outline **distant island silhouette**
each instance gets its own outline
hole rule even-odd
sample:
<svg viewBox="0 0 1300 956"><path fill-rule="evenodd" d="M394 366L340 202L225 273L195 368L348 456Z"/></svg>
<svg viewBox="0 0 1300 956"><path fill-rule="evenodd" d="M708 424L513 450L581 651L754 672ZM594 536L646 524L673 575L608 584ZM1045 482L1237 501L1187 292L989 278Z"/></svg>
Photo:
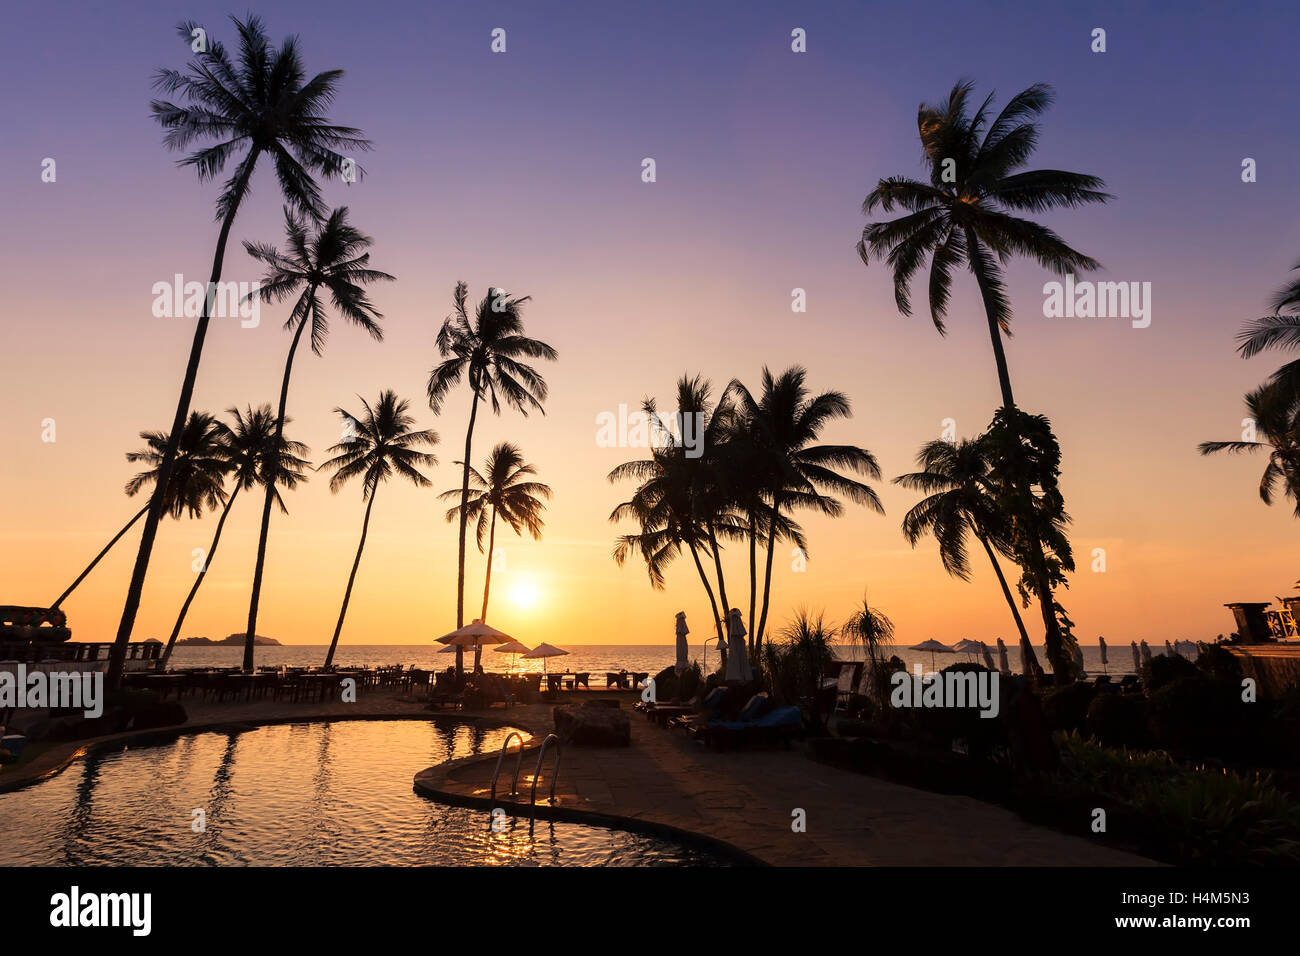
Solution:
<svg viewBox="0 0 1300 956"><path fill-rule="evenodd" d="M177 645L202 646L226 646L231 645L244 646L246 634L240 633L234 633L221 640L216 640L206 637L189 637L178 640ZM278 640L256 634L254 640L256 646L282 646Z"/></svg>

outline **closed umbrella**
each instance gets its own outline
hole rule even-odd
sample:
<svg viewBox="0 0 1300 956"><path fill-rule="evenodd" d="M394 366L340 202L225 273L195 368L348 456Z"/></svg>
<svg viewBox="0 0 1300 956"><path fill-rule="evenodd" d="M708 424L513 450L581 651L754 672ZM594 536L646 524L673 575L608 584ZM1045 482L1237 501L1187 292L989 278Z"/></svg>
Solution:
<svg viewBox="0 0 1300 956"><path fill-rule="evenodd" d="M991 671L995 670L994 663L989 649L986 643L980 641L980 644L984 665Z"/></svg>
<svg viewBox="0 0 1300 956"><path fill-rule="evenodd" d="M1135 673L1140 674L1142 669L1142 662L1138 646L1136 641L1131 641L1131 645L1133 658L1133 664Z"/></svg>
<svg viewBox="0 0 1300 956"><path fill-rule="evenodd" d="M999 671L1003 674L1010 675L1011 671L1008 658L1008 650L1003 639L999 638L997 640L998 651Z"/></svg>
<svg viewBox="0 0 1300 956"><path fill-rule="evenodd" d="M1103 663L1104 672L1108 673L1107 669L1108 661L1107 647L1103 637L1099 636L1098 640L1100 653L1101 662Z"/></svg>
<svg viewBox="0 0 1300 956"><path fill-rule="evenodd" d="M726 681L737 680L747 683L753 679L752 670L748 660L745 638L747 632L744 626L739 609L732 608L728 617L728 650L725 677Z"/></svg>
<svg viewBox="0 0 1300 956"><path fill-rule="evenodd" d="M1081 677L1087 677L1086 672L1084 658L1082 649L1076 642L1073 649L1073 658L1077 668Z"/></svg>
<svg viewBox="0 0 1300 956"><path fill-rule="evenodd" d="M689 668L689 649L687 641L688 630L685 612L678 612L676 616L675 628L676 638L676 661L673 669L678 677Z"/></svg>
<svg viewBox="0 0 1300 956"><path fill-rule="evenodd" d="M934 655L937 653L954 653L954 648L948 646L934 639L929 639L916 645L910 647L911 650L929 651L932 656L932 670L935 666L935 660Z"/></svg>
<svg viewBox="0 0 1300 956"><path fill-rule="evenodd" d="M1176 653L1170 641L1166 639L1165 643L1166 649L1166 656L1172 657L1176 655Z"/></svg>
<svg viewBox="0 0 1300 956"><path fill-rule="evenodd" d="M1150 663L1152 656L1147 641L1143 640L1140 643L1141 658L1143 663Z"/></svg>

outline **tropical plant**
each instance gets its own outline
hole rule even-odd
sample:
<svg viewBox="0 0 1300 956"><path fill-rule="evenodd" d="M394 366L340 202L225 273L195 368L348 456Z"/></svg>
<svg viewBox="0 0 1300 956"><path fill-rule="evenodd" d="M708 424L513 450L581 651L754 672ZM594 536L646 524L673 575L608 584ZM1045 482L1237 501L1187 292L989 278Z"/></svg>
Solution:
<svg viewBox="0 0 1300 956"><path fill-rule="evenodd" d="M885 668L885 651L892 647L895 630L893 622L877 607L870 605L865 591L860 606L856 607L840 629L840 634L853 645L862 647L865 653L867 667L871 676L871 684L876 690L876 702L880 703L888 700L888 674Z"/></svg>
<svg viewBox="0 0 1300 956"><path fill-rule="evenodd" d="M1262 440L1214 441L1200 443L1199 450L1203 456L1223 451L1233 454L1263 450L1268 453L1268 462L1260 481L1259 494L1264 504L1271 505L1279 482L1284 496L1295 501L1295 516L1300 518L1300 387L1292 386L1285 377L1277 377L1247 394L1245 404L1256 435Z"/></svg>
<svg viewBox="0 0 1300 956"><path fill-rule="evenodd" d="M894 483L926 495L903 519L903 533L913 548L926 533L935 537L944 569L950 575L969 582L970 571L966 542L968 533L973 535L988 556L1021 638L1028 641L1028 634L1015 599L997 559L997 552L1008 555L1006 516L999 510L990 479L989 449L982 438L953 442L934 440L923 445L916 458L921 471L896 477Z"/></svg>
<svg viewBox="0 0 1300 956"><path fill-rule="evenodd" d="M334 409L344 420L346 437L327 451L337 455L317 468L334 470L330 483L331 492L336 493L353 478L361 478L363 499L366 504L360 540L348 580L340 613L325 662L326 668L332 665L366 539L375 493L380 485L395 475L406 479L418 487L428 487L431 481L417 469L435 466L438 462L434 455L417 450L422 446L431 447L437 444L439 436L432 430L413 431L414 419L408 412L409 402L397 397L393 390L383 390L374 406L361 399L364 415L356 416L342 408Z"/></svg>
<svg viewBox="0 0 1300 956"><path fill-rule="evenodd" d="M211 543L204 556L201 568L182 605L160 660L159 667L166 668L190 607L215 557L227 517L240 491L259 485L270 485L272 474L279 475L279 487L292 491L305 477L304 470L310 463L301 457L310 451L304 444L276 436L277 422L269 402L255 409L250 405L245 412L234 406L227 411L234 421L233 427L220 423L220 456L225 462L233 482L233 487L220 514ZM277 488L273 498L283 514L288 512ZM272 448L279 447L278 462L271 461Z"/></svg>
<svg viewBox="0 0 1300 956"><path fill-rule="evenodd" d="M334 99L342 70L326 71L306 80L296 37L286 38L278 48L269 43L261 19L251 16L242 21L232 18L240 38L237 64L221 42L203 32L205 47L195 44L202 28L189 21L177 27L181 39L195 54L186 71L162 69L155 76L155 88L165 94L178 94L186 106L163 100L151 101L151 112L166 132L163 142L168 149L182 150L199 141L216 140L189 153L179 164L195 168L201 183L217 177L241 152L235 171L218 196L215 215L221 223L208 288L212 291L220 279L232 223L249 190L256 163L265 154L272 160L283 196L296 208L318 216L322 200L313 173L328 177L338 174L348 159L339 150L367 150L371 144L354 128L330 124L324 112ZM150 506L110 661L107 684L117 687L139 605L158 524L164 510L164 498L156 492ZM214 297L208 295L197 322L171 433L177 439L189 412ZM178 450L169 442L160 462L159 486L167 487Z"/></svg>
<svg viewBox="0 0 1300 956"><path fill-rule="evenodd" d="M825 620L823 613L798 608L791 622L779 633L779 640L769 642L760 648L761 667L774 696L788 704L805 707L812 727L823 728L829 715L821 712L820 692L824 675L837 659L832 645L837 628Z"/></svg>
<svg viewBox="0 0 1300 956"><path fill-rule="evenodd" d="M176 445L177 455L170 474L167 493L163 498L164 513L176 519L187 513L191 517L199 517L204 509L215 509L225 498L223 483L228 466L221 452L221 424L210 414L195 411L191 413ZM148 444L145 449L127 453L127 462L147 464L150 468L134 476L125 487L126 495L133 497L144 487L158 484L164 457L170 442L167 432L145 431L139 435ZM56 611L129 529L148 512L151 505L147 504L136 512L72 583L50 606L50 612Z"/></svg>
<svg viewBox="0 0 1300 956"><path fill-rule="evenodd" d="M284 366L273 446L280 442L286 417L287 399L294 358L304 330L311 326L311 352L321 356L329 331L324 292L342 317L363 329L375 340L382 340L382 330L378 322L383 317L370 300L364 286L375 281L393 281L394 276L369 268L369 247L373 241L348 223L348 207L336 208L312 235L306 218L288 207L284 210L287 245L285 253L267 244L244 243L247 253L269 267L256 293L265 301L276 302L297 296L284 328L295 330ZM253 668L254 642L276 478L273 468L267 475L249 610L243 666L246 671Z"/></svg>
<svg viewBox="0 0 1300 956"><path fill-rule="evenodd" d="M883 514L884 510L875 491L869 485L840 474L837 467L878 480L882 474L873 453L856 445L814 445L823 429L834 420L851 417L851 403L842 392L828 391L811 398L805 383L807 370L795 365L776 377L764 366L761 377L761 392L757 400L740 380L732 380L727 392L734 397L736 418L758 450L759 469L766 483L765 497L770 509L761 613L754 637L754 648L761 647L769 607L774 547L782 516L792 509L809 509L834 518L843 513L843 505L832 493Z"/></svg>
<svg viewBox="0 0 1300 956"><path fill-rule="evenodd" d="M1273 349L1297 351L1300 347L1300 277L1289 283L1276 293L1272 302L1274 313L1257 319L1247 324L1239 335L1238 350L1243 358L1249 358L1261 352ZM1292 392L1300 392L1300 357L1285 364L1273 374L1270 381ZM1292 270L1300 270L1300 262Z"/></svg>
<svg viewBox="0 0 1300 956"><path fill-rule="evenodd" d="M522 310L529 297L511 298L503 289L491 288L479 303L472 320L467 311L468 284L458 281L454 293L454 314L443 321L435 343L443 360L431 371L427 389L430 408L438 415L450 390L465 377L473 394L462 462L461 508L458 537L457 629L464 625L465 541L473 434L479 400L489 400L494 414L500 414L502 400L527 418L530 408L543 414L548 388L543 377L521 358L556 360L559 356L551 346L524 334ZM458 647L456 654L457 672L463 672L463 648Z"/></svg>
<svg viewBox="0 0 1300 956"><path fill-rule="evenodd" d="M498 516L519 536L526 529L535 540L540 540L544 524L542 513L546 507L543 501L551 498L551 489L545 484L523 479L536 474L536 468L525 462L519 447L506 441L495 445L486 461L483 474L471 467L471 494L464 506L468 511L468 519L476 522L476 540L479 551L483 554L485 533L488 538L483 602L480 620L486 624L495 541L495 527ZM447 522L457 519L463 507L458 504L446 511ZM452 489L438 496L443 500L461 498L462 489ZM476 646L476 668L481 646Z"/></svg>

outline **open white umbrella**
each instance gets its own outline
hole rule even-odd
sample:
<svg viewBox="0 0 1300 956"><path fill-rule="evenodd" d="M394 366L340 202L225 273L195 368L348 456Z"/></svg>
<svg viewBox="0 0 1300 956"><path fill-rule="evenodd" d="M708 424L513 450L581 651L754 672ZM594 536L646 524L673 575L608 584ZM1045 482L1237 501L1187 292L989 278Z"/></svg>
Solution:
<svg viewBox="0 0 1300 956"><path fill-rule="evenodd" d="M685 612L677 612L675 624L676 644L676 658L674 670L678 677L689 668L689 649L687 641L688 630Z"/></svg>
<svg viewBox="0 0 1300 956"><path fill-rule="evenodd" d="M493 652L505 654L512 656L511 667L513 671L513 658L520 655L527 654L530 649L518 641L513 640L505 644L499 645L493 648Z"/></svg>
<svg viewBox="0 0 1300 956"><path fill-rule="evenodd" d="M739 609L732 608L728 617L728 648L725 681L736 680L749 683L753 678L752 669L748 661L746 644L744 639L747 633Z"/></svg>
<svg viewBox="0 0 1300 956"><path fill-rule="evenodd" d="M934 639L929 639L909 648L910 650L929 651L932 656L932 670L935 666L935 660L934 655L937 653L954 653L954 648L944 644Z"/></svg>
<svg viewBox="0 0 1300 956"><path fill-rule="evenodd" d="M544 673L546 672L547 658L565 655L571 653L547 643L542 643L521 656L525 659L543 659L544 665Z"/></svg>
<svg viewBox="0 0 1300 956"><path fill-rule="evenodd" d="M475 646L475 669L477 670L480 660L482 646L486 644L504 644L513 640L510 635L489 626L476 618L470 623L437 639L439 643L466 647Z"/></svg>
<svg viewBox="0 0 1300 956"><path fill-rule="evenodd" d="M999 670L1003 675L1010 675L1011 671L1008 658L1008 650L1002 638L997 638Z"/></svg>
<svg viewBox="0 0 1300 956"><path fill-rule="evenodd" d="M978 654L982 650L982 646L980 642L968 639L963 639L953 646L953 651L956 653Z"/></svg>

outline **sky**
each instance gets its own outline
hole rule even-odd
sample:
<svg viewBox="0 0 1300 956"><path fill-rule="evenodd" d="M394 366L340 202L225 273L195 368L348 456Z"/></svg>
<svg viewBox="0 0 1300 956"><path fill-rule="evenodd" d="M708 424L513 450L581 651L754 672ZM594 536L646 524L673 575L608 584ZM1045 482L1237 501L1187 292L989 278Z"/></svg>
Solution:
<svg viewBox="0 0 1300 956"><path fill-rule="evenodd" d="M341 433L335 409L392 387L441 438L430 490L392 483L379 489L342 643L425 643L455 627L456 533L435 493L457 487L470 395L462 386L435 417L424 392L456 281L528 295L526 329L557 349L545 415L479 414L472 457L478 465L496 441L515 441L555 493L540 543L500 534L489 621L528 644L670 643L679 609L701 640L710 630L707 600L687 557L654 592L641 566L615 566L610 511L633 490L605 480L610 468L646 450L598 446L596 416L670 394L679 375L701 373L720 391L734 377L756 388L762 367L806 366L812 389L845 391L855 414L822 437L871 449L888 478L912 470L915 452L951 419L964 437L983 429L1000 400L985 320L969 273L955 279L947 335L895 309L889 269L857 259L862 200L881 176L922 174L915 110L967 77L997 102L1038 81L1057 91L1032 165L1100 175L1113 203L1038 217L1104 266L1092 279L1151 283L1151 326L1116 319L1044 317L1043 269L1023 261L1008 269L1014 333L1006 348L1018 403L1051 418L1064 452L1062 482L1079 569L1061 597L1082 642L1210 638L1233 628L1225 601L1270 601L1296 581L1296 521L1284 502L1267 508L1256 495L1263 456L1200 458L1199 441L1240 437L1244 395L1283 361L1277 353L1243 361L1233 340L1300 260L1292 38L1300 16L1292 4L1092 4L1056 11L1040 4L706 3L312 3L255 6L275 40L298 33L308 73L344 68L332 119L362 128L375 144L359 184L325 183L323 195L375 240L371 262L399 280L374 290L386 335L380 344L334 317L324 355L299 354L289 397L290 436L308 444L318 464ZM3 266L0 575L4 603L48 605L145 500L123 494L140 430L169 428L193 332L192 320L153 316L153 283L206 278L216 236L215 187L176 165L148 111L153 70L187 62L175 25L191 18L231 45L230 9L216 3L46 4L8 10L0 52L6 135L0 143ZM802 606L841 622L865 594L896 622L900 641L1013 638L1012 620L991 572L976 559L969 584L945 575L931 540L910 548L899 529L913 493L880 482L885 517L851 505L840 520L802 517L810 547L804 569L782 548L774 563L771 621L779 629ZM357 484L332 495L322 473L289 497L290 515L273 517L258 632L294 645L329 642L365 511ZM275 400L288 343L285 306L264 305L257 328L212 321L192 407L213 412ZM244 629L260 511L252 496L238 502L182 634L218 637ZM133 636L166 639L217 518L164 520ZM113 639L139 537L133 530L64 605L76 640ZM239 243L282 241L281 199L272 172L261 168L234 226L224 279L252 282L261 272ZM724 555L731 604L748 604L745 549ZM470 550L466 606L479 606L485 559ZM807 312L791 312L793 289L806 291ZM506 52L491 52L493 29L506 30ZM1257 182L1242 182L1243 159L1256 160ZM806 53L791 51L793 29L806 31ZM1106 30L1106 52L1092 52L1094 28ZM643 159L655 159L656 182L642 181ZM42 181L43 159L55 159L55 182Z"/></svg>

